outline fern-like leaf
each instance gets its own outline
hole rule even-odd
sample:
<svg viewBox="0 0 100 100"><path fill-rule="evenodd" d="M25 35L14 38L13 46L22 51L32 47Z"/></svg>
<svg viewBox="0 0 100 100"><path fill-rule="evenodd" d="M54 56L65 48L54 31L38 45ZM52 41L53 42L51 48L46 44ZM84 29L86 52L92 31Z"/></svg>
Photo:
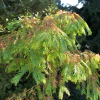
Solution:
<svg viewBox="0 0 100 100"><path fill-rule="evenodd" d="M28 67L30 66L27 65L23 67L18 73L11 81L11 83L14 83L15 85L16 87L18 83L23 76L28 70Z"/></svg>

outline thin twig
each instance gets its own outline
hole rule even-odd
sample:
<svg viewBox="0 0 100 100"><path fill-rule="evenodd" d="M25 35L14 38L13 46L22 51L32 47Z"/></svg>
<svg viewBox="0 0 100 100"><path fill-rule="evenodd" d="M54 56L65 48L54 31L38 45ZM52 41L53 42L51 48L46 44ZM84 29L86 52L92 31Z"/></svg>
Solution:
<svg viewBox="0 0 100 100"><path fill-rule="evenodd" d="M14 100L20 98L21 96L29 91L37 86L38 84L34 86L27 90L27 91L16 97L15 97L12 99L10 100Z"/></svg>

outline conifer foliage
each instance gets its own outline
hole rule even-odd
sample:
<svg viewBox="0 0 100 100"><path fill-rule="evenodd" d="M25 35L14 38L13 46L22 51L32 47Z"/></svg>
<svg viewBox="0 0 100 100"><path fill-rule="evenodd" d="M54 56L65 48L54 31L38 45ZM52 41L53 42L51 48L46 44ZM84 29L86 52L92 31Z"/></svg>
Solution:
<svg viewBox="0 0 100 100"><path fill-rule="evenodd" d="M38 99L41 100L54 100L53 95L54 93L58 93L59 95L58 94L59 99L63 99L63 95L64 91L68 96L70 96L70 92L66 86L65 86L68 81L74 82L77 86L77 88L81 89L82 90L82 94L86 94L87 98L89 98L92 100L98 100L99 97L100 99L100 89L99 78L98 80L99 75L96 69L100 70L100 56L99 54L95 54L90 51L80 52L82 51L77 50L76 46L77 40L76 41L76 36L81 36L87 32L89 36L90 34L91 36L91 31L86 23L78 14L65 11L59 11L54 15L47 16L41 21L40 19L34 18L25 17L18 20L13 20L15 21L10 22L6 28L12 33L10 36L10 42L9 40L5 41L5 45L4 46L2 41L1 45L2 43L0 50L0 63L6 63L7 65L6 70L8 73L13 72L13 71L17 73L11 81L13 83L17 86L17 85L23 76L27 73L27 79L31 74L36 83L36 87L32 89L38 93ZM30 98L35 98L31 96L30 96ZM59 89L59 93L58 92L57 89ZM18 97L21 98L23 97Z"/></svg>

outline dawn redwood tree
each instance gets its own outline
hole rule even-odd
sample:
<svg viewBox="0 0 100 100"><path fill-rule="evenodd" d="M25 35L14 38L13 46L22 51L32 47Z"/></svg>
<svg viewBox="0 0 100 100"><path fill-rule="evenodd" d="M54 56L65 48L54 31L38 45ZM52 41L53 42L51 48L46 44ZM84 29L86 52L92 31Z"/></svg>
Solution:
<svg viewBox="0 0 100 100"><path fill-rule="evenodd" d="M11 32L10 36L7 36L5 40L1 42L0 55L0 63L2 63L7 64L6 71L6 72L10 73L11 72L15 72L17 73L11 81L11 83L14 83L16 87L17 86L22 77L26 74L27 74L27 78L29 78L31 74L36 85L31 88L29 94L29 98L33 100L35 95L39 100L52 100L54 99L53 94L58 93L58 97L59 99L63 99L63 95L64 91L68 96L70 96L70 92L66 86L64 85L69 81L73 82L78 86L75 88L78 88L82 90L82 94L85 94L87 98L90 98L90 100L96 100L100 99L100 89L97 69L100 70L100 56L99 54L95 54L90 51L81 52L76 48L76 44L80 45L76 39L76 35L77 36L85 35L87 30L88 35L91 35L91 31L88 26L87 24L78 14L65 11L59 11L54 15L50 15L45 17L42 21L36 18L25 17L18 20L14 20L8 24L7 29ZM24 95L16 97L17 96L12 96L16 99L23 98L27 97L26 96L25 92ZM17 29L19 31L14 31ZM33 94L31 93L34 92ZM9 97L8 100L10 99Z"/></svg>
<svg viewBox="0 0 100 100"><path fill-rule="evenodd" d="M75 9L77 10L73 9L73 11L74 11L82 16L89 26L92 32L92 35L88 36L86 36L86 39L81 43L82 47L81 50L82 50L86 49L86 45L88 45L90 50L96 53L100 53L100 0L78 0L79 3L83 3L83 7L80 9Z"/></svg>

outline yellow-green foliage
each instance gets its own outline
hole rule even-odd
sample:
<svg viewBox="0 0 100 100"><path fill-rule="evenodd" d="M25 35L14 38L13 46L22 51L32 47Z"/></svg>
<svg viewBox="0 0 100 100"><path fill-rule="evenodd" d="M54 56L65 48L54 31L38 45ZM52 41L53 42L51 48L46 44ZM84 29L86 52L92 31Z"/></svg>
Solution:
<svg viewBox="0 0 100 100"><path fill-rule="evenodd" d="M46 16L42 21L38 19L34 18L25 18L9 23L7 27L10 31L15 32L14 30L17 28L18 31L12 35L12 41L13 42L9 43L8 47L2 49L0 56L0 62L3 63L3 62L8 64L6 71L9 72L15 71L18 72L12 80L11 82L15 84L17 87L17 85L22 77L23 77L26 72L27 74L27 78L31 75L32 75L34 80L35 80L36 84L35 88L32 90L37 91L38 91L38 99L41 100L53 99L53 98L52 94L57 93L56 89L59 88L59 99L63 99L63 94L64 92L70 96L70 92L66 86L65 88L65 83L69 81L73 82L77 84L77 88L82 89L82 94L86 94L87 98L89 98L92 100L97 100L100 95L100 91L97 68L98 70L99 68L100 60L100 56L93 53L89 51L82 52L78 51L75 44L76 44L76 35L80 36L83 34L85 34L85 30L87 30L88 34L91 35L91 31L86 23L78 14L69 12L62 11L58 11L55 15ZM15 24L16 26L15 28L14 26Z"/></svg>

